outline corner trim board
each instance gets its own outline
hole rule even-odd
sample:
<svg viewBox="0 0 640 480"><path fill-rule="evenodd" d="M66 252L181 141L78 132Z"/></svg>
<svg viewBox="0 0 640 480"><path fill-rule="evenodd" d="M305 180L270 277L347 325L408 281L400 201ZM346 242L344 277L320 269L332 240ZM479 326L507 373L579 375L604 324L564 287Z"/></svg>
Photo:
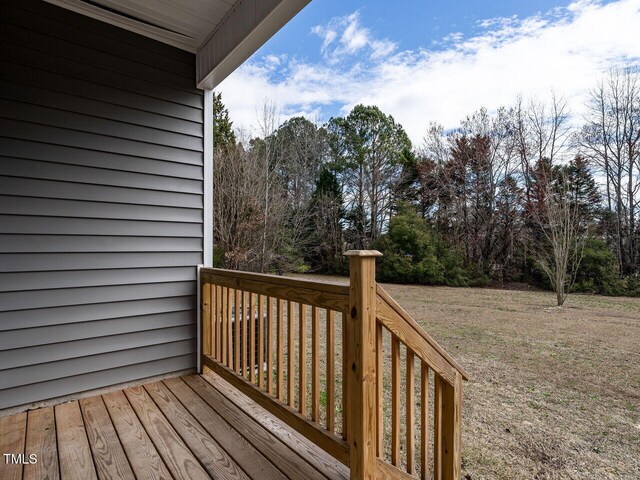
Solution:
<svg viewBox="0 0 640 480"><path fill-rule="evenodd" d="M203 219L203 261L204 267L212 267L213 255L213 163L214 146L213 135L213 90L207 88L204 92L204 104L203 139L204 143L203 148Z"/></svg>

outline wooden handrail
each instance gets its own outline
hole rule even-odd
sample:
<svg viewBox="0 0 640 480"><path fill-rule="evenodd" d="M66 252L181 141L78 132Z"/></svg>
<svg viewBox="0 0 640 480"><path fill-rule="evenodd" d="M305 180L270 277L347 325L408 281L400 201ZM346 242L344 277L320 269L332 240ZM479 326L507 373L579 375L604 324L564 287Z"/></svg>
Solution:
<svg viewBox="0 0 640 480"><path fill-rule="evenodd" d="M433 478L440 480L459 480L461 473L461 418L462 382L469 377L457 362L386 292L375 282L375 251L351 251L346 254L350 261L350 285L212 268L201 269L202 364L350 468L352 480L375 479ZM390 391L382 378L389 367L391 380ZM383 422L385 411L391 411L391 422ZM391 442L390 449L383 448L387 441Z"/></svg>
<svg viewBox="0 0 640 480"><path fill-rule="evenodd" d="M219 275L226 278L231 278L243 280L256 280L259 282L272 285L278 285L286 287L297 287L320 292L333 293L344 296L348 296L349 292L349 286L342 283L326 281L317 281L277 275L216 268L202 268L201 273L204 277L212 275Z"/></svg>
<svg viewBox="0 0 640 480"><path fill-rule="evenodd" d="M462 376L463 380L469 380L468 375L462 367L424 330L385 290L379 285L377 285L377 292L379 299L377 306L378 316L378 320L382 322L388 329L395 328L393 325L399 319L411 329L406 334L417 334L433 349L432 358L422 358L425 362L429 363L434 360L436 356L441 357L442 361L449 365L452 370L457 370Z"/></svg>
<svg viewBox="0 0 640 480"><path fill-rule="evenodd" d="M349 289L346 285L318 282L278 276L218 269L201 269L201 278L203 282L254 293L322 308L340 311L346 311L349 303Z"/></svg>

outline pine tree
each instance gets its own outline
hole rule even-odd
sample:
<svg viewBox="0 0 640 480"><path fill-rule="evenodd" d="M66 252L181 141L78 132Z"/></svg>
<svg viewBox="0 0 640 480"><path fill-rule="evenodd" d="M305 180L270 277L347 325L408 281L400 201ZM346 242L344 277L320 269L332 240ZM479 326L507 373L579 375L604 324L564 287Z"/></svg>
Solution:
<svg viewBox="0 0 640 480"><path fill-rule="evenodd" d="M376 106L356 105L347 117L331 118L327 125L333 155L343 167L341 173L348 213L347 221L351 235L349 241L352 248L367 248L385 231L394 207L397 182L401 172L406 153L411 150L411 143L403 127L390 115L385 114Z"/></svg>
<svg viewBox="0 0 640 480"><path fill-rule="evenodd" d="M214 93L213 98L213 126L214 150L223 149L223 151L229 151L230 147L235 147L236 143L236 138L232 127L234 123L230 120L228 110L222 101L222 97L221 93Z"/></svg>
<svg viewBox="0 0 640 480"><path fill-rule="evenodd" d="M342 273L344 263L342 255L343 232L342 223L344 215L342 190L332 165L325 165L321 170L315 183L315 190L311 199L309 221L308 235L312 248L308 248L308 260L311 265L312 269L333 273Z"/></svg>
<svg viewBox="0 0 640 480"><path fill-rule="evenodd" d="M599 212L602 198L596 181L593 176L588 163L584 157L578 155L567 165L560 168L559 174L565 176L571 193L574 197L574 201L581 215L585 222L589 223L593 222Z"/></svg>

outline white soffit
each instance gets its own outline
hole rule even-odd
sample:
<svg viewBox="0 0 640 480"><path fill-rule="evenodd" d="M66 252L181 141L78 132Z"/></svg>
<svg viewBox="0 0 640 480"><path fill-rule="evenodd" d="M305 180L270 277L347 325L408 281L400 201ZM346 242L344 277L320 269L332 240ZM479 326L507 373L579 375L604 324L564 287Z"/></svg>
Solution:
<svg viewBox="0 0 640 480"><path fill-rule="evenodd" d="M197 54L197 87L207 89L214 88L304 7L311 0L45 0L50 3L151 38L187 51Z"/></svg>
<svg viewBox="0 0 640 480"><path fill-rule="evenodd" d="M120 27L190 52L195 53L200 45L205 41L232 7L237 0L77 0L47 0L48 2L76 12Z"/></svg>

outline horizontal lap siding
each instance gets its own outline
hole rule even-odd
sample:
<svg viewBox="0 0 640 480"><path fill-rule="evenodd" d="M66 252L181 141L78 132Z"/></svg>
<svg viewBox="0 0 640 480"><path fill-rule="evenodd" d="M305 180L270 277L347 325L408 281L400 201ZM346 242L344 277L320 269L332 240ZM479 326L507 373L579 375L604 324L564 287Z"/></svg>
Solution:
<svg viewBox="0 0 640 480"><path fill-rule="evenodd" d="M196 367L196 265L202 262L203 234L203 94L195 88L194 55L40 1L0 0L0 409L29 403Z"/></svg>

